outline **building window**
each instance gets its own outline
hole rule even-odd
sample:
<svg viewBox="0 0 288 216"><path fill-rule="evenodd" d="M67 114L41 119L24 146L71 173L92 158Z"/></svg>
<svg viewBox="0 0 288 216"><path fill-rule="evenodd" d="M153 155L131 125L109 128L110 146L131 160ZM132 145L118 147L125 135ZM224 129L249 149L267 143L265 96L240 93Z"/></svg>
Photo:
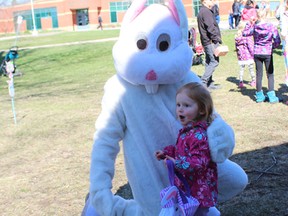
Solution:
<svg viewBox="0 0 288 216"><path fill-rule="evenodd" d="M130 2L110 2L110 12L125 11L129 8L130 4Z"/></svg>
<svg viewBox="0 0 288 216"><path fill-rule="evenodd" d="M193 6L194 16L196 17L198 14L200 10L201 4L200 0L193 0Z"/></svg>
<svg viewBox="0 0 288 216"><path fill-rule="evenodd" d="M147 5L154 4L164 4L165 2L165 0L148 0L147 3Z"/></svg>
<svg viewBox="0 0 288 216"><path fill-rule="evenodd" d="M111 23L117 23L118 21L117 16L117 12L121 12L125 11L130 7L131 3L131 1L122 1L120 2L110 2L110 17ZM164 3L164 0L148 0L146 4L147 5L149 5L155 3Z"/></svg>
<svg viewBox="0 0 288 216"><path fill-rule="evenodd" d="M122 11L126 11L129 7L131 3L127 1L126 2L122 1L124 2L110 2L110 17L111 23L116 23L118 22L117 15L118 10L119 12Z"/></svg>
<svg viewBox="0 0 288 216"><path fill-rule="evenodd" d="M34 9L34 15L36 28L37 30L42 29L41 20L41 18L51 18L52 20L52 28L58 28L58 24L57 9L54 7L50 8L48 8ZM27 10L23 11L18 11L13 13L14 19L16 20L18 16L22 16L24 21L25 19L26 21L26 29L29 30L33 30L33 21L32 14L31 10Z"/></svg>

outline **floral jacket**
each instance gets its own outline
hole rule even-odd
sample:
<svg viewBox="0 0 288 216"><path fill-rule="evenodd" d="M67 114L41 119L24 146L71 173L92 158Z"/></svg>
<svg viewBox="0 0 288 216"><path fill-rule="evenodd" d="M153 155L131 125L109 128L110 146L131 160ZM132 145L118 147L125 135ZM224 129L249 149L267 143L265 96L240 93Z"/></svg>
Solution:
<svg viewBox="0 0 288 216"><path fill-rule="evenodd" d="M211 160L210 152L208 142L207 131L208 123L203 121L201 122L194 122L183 128L179 132L176 145L171 145L164 148L164 154L175 158L175 169L183 175L187 181L190 187L191 191L191 195L197 199L200 203L200 207L211 207L216 205L218 193L217 182L217 164ZM180 181L175 177L175 184L178 186L184 188Z"/></svg>
<svg viewBox="0 0 288 216"><path fill-rule="evenodd" d="M251 36L247 37L241 36L239 37L235 37L235 44L237 56L238 60L241 61L254 60L254 44L253 37Z"/></svg>
<svg viewBox="0 0 288 216"><path fill-rule="evenodd" d="M274 49L278 47L280 45L281 41L279 33L277 29L272 23L264 22L256 22L255 25L247 24L243 32L243 36L252 36L253 34L254 40L254 55L272 55Z"/></svg>

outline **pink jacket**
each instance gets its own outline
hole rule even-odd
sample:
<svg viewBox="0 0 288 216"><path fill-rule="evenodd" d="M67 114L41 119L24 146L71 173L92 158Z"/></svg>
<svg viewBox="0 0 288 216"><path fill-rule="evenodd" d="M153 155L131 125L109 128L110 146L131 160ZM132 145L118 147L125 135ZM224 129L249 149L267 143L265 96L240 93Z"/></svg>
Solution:
<svg viewBox="0 0 288 216"><path fill-rule="evenodd" d="M200 203L200 207L211 207L216 205L218 193L217 182L217 167L216 163L211 160L210 152L208 143L207 132L208 123L203 121L201 122L194 122L183 128L179 132L177 141L176 145L171 145L164 148L164 154L173 157L175 160L175 169L183 175L187 181L190 187L191 191L191 195L197 199ZM182 187L181 182L175 177L175 185Z"/></svg>
<svg viewBox="0 0 288 216"><path fill-rule="evenodd" d="M242 12L241 19L241 20L245 21L249 21L252 17L257 18L257 13L255 8L250 6L245 6Z"/></svg>

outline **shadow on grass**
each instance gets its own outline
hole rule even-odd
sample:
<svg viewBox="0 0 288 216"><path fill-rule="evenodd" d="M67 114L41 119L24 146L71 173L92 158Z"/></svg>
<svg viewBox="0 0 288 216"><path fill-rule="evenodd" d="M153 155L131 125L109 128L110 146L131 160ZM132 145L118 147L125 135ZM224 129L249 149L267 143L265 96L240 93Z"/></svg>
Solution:
<svg viewBox="0 0 288 216"><path fill-rule="evenodd" d="M249 179L249 183L243 192L230 200L219 204L218 208L220 209L222 216L254 216L287 215L287 206L288 192L287 188L288 168L287 160L288 150L288 143L284 143L277 146L267 147L248 152L233 155L230 159L240 165L246 172ZM131 199L133 198L129 182L119 188L116 194L126 199Z"/></svg>
<svg viewBox="0 0 288 216"><path fill-rule="evenodd" d="M227 202L223 203L219 206L223 216L233 216L237 215L246 216L251 215L255 216L282 215L287 215L288 211L287 206L288 192L287 188L288 166L287 162L288 148L288 143L284 143L277 146L267 147L249 152L240 153L232 156L231 160L239 164L246 172L249 178L249 183L245 190L240 194Z"/></svg>
<svg viewBox="0 0 288 216"><path fill-rule="evenodd" d="M245 86L250 86L248 81L244 81L244 88L238 88L239 81L240 80L235 77L228 77L226 80L234 84L235 84L235 88L230 89L229 92L238 92L245 96L249 97L251 100L255 101L255 95L256 89L252 88L248 88L246 87ZM287 87L285 84L281 84L279 89L276 89L275 87L275 92L280 102L285 102L288 100L288 96L283 95L287 92ZM264 92L267 92L269 90L265 87L262 88ZM268 102L268 98L266 98L265 102Z"/></svg>

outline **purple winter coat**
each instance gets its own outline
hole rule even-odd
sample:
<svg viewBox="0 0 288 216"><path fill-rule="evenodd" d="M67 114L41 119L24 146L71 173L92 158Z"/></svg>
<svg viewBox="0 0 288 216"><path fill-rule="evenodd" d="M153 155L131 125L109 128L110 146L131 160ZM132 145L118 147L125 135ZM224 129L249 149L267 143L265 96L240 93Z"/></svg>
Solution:
<svg viewBox="0 0 288 216"><path fill-rule="evenodd" d="M243 36L252 36L253 34L254 42L254 55L258 54L263 55L271 55L274 49L278 47L280 45L281 41L279 33L277 29L272 23L260 22L256 22L254 26L249 23L245 26L245 28L243 32Z"/></svg>
<svg viewBox="0 0 288 216"><path fill-rule="evenodd" d="M254 60L254 44L253 37L251 36L246 37L244 36L237 36L239 37L235 37L235 44L238 61L243 61Z"/></svg>

